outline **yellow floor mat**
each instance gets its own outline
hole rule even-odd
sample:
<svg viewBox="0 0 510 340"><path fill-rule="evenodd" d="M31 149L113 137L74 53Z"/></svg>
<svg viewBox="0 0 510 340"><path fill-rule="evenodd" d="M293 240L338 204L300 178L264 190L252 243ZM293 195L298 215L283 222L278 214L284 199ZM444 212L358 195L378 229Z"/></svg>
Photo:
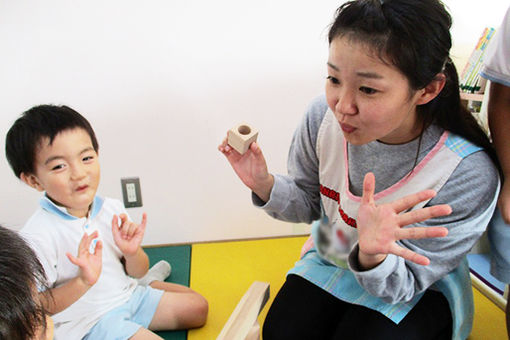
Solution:
<svg viewBox="0 0 510 340"><path fill-rule="evenodd" d="M188 331L188 340L211 340L216 338L237 304L243 295L254 281L264 281L270 283L270 299L259 316L259 323L262 325L268 309L285 279L285 273L292 267L299 257L300 250L307 237L284 238L244 241L223 242L196 244L192 244L191 269L191 287L205 296L209 303L209 317L206 325L199 329ZM506 339L505 316L504 312L477 290L473 288L475 307L475 313L473 331L468 340Z"/></svg>
<svg viewBox="0 0 510 340"><path fill-rule="evenodd" d="M490 300L481 293L475 288L473 288L474 301L475 305L475 313L472 333L471 334L468 339L471 340L503 340L507 339L505 315L504 311L499 308Z"/></svg>
<svg viewBox="0 0 510 340"><path fill-rule="evenodd" d="M307 237L291 237L287 238L268 239L262 240L193 244L191 260L191 288L199 292L206 297L209 303L209 317L206 325L200 329L188 331L188 340L211 340L216 338L237 304L243 295L254 281L270 282L270 299L258 317L261 325L276 294L284 282L286 273L299 258L300 250Z"/></svg>

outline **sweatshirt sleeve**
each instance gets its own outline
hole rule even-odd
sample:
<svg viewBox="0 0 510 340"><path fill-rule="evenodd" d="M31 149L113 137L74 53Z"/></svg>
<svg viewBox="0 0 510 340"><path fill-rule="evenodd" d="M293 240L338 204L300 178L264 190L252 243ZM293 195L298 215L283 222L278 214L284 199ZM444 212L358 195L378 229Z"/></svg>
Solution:
<svg viewBox="0 0 510 340"><path fill-rule="evenodd" d="M449 232L446 237L415 240L401 240L398 244L431 259L430 264L426 266L419 265L392 254L388 255L384 261L376 267L366 271L361 271L357 260L358 244L349 255L349 265L359 283L372 295L379 297L389 303L408 301L418 294L428 289L437 281L456 268L482 235L488 224L496 205L499 188L499 176L497 170L485 152L477 152L465 158L457 167L450 178L436 196L426 205L449 204L452 209L452 214L428 220L409 227L445 226Z"/></svg>
<svg viewBox="0 0 510 340"><path fill-rule="evenodd" d="M271 216L284 221L310 223L320 217L319 176L318 171L319 165L316 150L317 135L321 123L327 110L326 96L320 96L312 102L300 124L294 134L288 156L288 175L274 175L275 182L271 192L269 201L265 203L252 192L252 200L255 206L260 207Z"/></svg>

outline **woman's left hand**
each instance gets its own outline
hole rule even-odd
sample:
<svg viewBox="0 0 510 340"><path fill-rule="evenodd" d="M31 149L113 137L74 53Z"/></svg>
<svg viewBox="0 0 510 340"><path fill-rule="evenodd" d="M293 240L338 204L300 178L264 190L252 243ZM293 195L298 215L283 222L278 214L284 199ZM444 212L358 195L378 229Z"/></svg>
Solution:
<svg viewBox="0 0 510 340"><path fill-rule="evenodd" d="M371 269L381 263L389 253L421 265L427 265L431 262L427 257L423 256L397 244L396 241L404 239L415 239L443 237L449 233L446 227L422 227L402 228L405 226L424 221L432 218L451 214L452 209L446 204L433 206L402 213L419 203L433 198L437 193L433 190L426 190L407 196L386 204L376 205L374 201L375 179L373 173L367 173L364 178L362 199L357 218L357 225L359 240L359 249L358 258L360 266L365 270Z"/></svg>

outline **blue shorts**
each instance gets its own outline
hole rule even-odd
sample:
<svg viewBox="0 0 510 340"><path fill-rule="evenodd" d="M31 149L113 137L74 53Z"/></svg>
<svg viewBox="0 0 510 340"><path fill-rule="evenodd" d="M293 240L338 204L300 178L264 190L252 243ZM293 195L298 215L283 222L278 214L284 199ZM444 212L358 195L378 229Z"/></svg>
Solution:
<svg viewBox="0 0 510 340"><path fill-rule="evenodd" d="M131 338L141 327L147 328L151 322L164 291L156 289L150 287L138 286L133 293L130 299L124 304L112 310L106 314L95 324L87 335L82 340L108 339L122 340Z"/></svg>
<svg viewBox="0 0 510 340"><path fill-rule="evenodd" d="M510 283L510 225L506 224L503 220L499 209L496 209L488 227L488 236L491 248L491 274L500 281L506 283Z"/></svg>

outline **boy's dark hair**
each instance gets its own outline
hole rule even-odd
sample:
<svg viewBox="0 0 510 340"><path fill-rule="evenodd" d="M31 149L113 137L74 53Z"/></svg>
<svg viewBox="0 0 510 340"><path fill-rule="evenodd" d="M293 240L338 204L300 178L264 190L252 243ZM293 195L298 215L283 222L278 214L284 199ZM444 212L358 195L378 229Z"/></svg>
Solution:
<svg viewBox="0 0 510 340"><path fill-rule="evenodd" d="M497 157L488 137L471 113L461 104L457 71L449 55L452 44L450 30L452 19L440 0L360 0L347 2L338 8L336 17L329 31L329 44L337 37L345 37L359 43L365 44L385 62L393 64L408 80L412 90L424 89L440 72L446 76L446 83L440 94L428 103L417 107L418 116L422 119L424 128L433 123L466 139L484 148L497 166Z"/></svg>
<svg viewBox="0 0 510 340"><path fill-rule="evenodd" d="M48 138L51 145L56 135L66 130L71 130L77 128L82 128L89 134L95 151L98 152L98 143L94 131L89 123L84 117L74 110L67 106L41 105L32 108L24 112L15 122L8 132L6 138L5 147L7 159L16 176L19 178L22 173L29 174L33 174L37 148L44 138Z"/></svg>
<svg viewBox="0 0 510 340"><path fill-rule="evenodd" d="M21 340L31 338L35 338L36 332L46 329L46 322L45 313L35 296L38 286L46 287L46 280L44 271L34 252L16 232L0 226L0 336L0 340Z"/></svg>

